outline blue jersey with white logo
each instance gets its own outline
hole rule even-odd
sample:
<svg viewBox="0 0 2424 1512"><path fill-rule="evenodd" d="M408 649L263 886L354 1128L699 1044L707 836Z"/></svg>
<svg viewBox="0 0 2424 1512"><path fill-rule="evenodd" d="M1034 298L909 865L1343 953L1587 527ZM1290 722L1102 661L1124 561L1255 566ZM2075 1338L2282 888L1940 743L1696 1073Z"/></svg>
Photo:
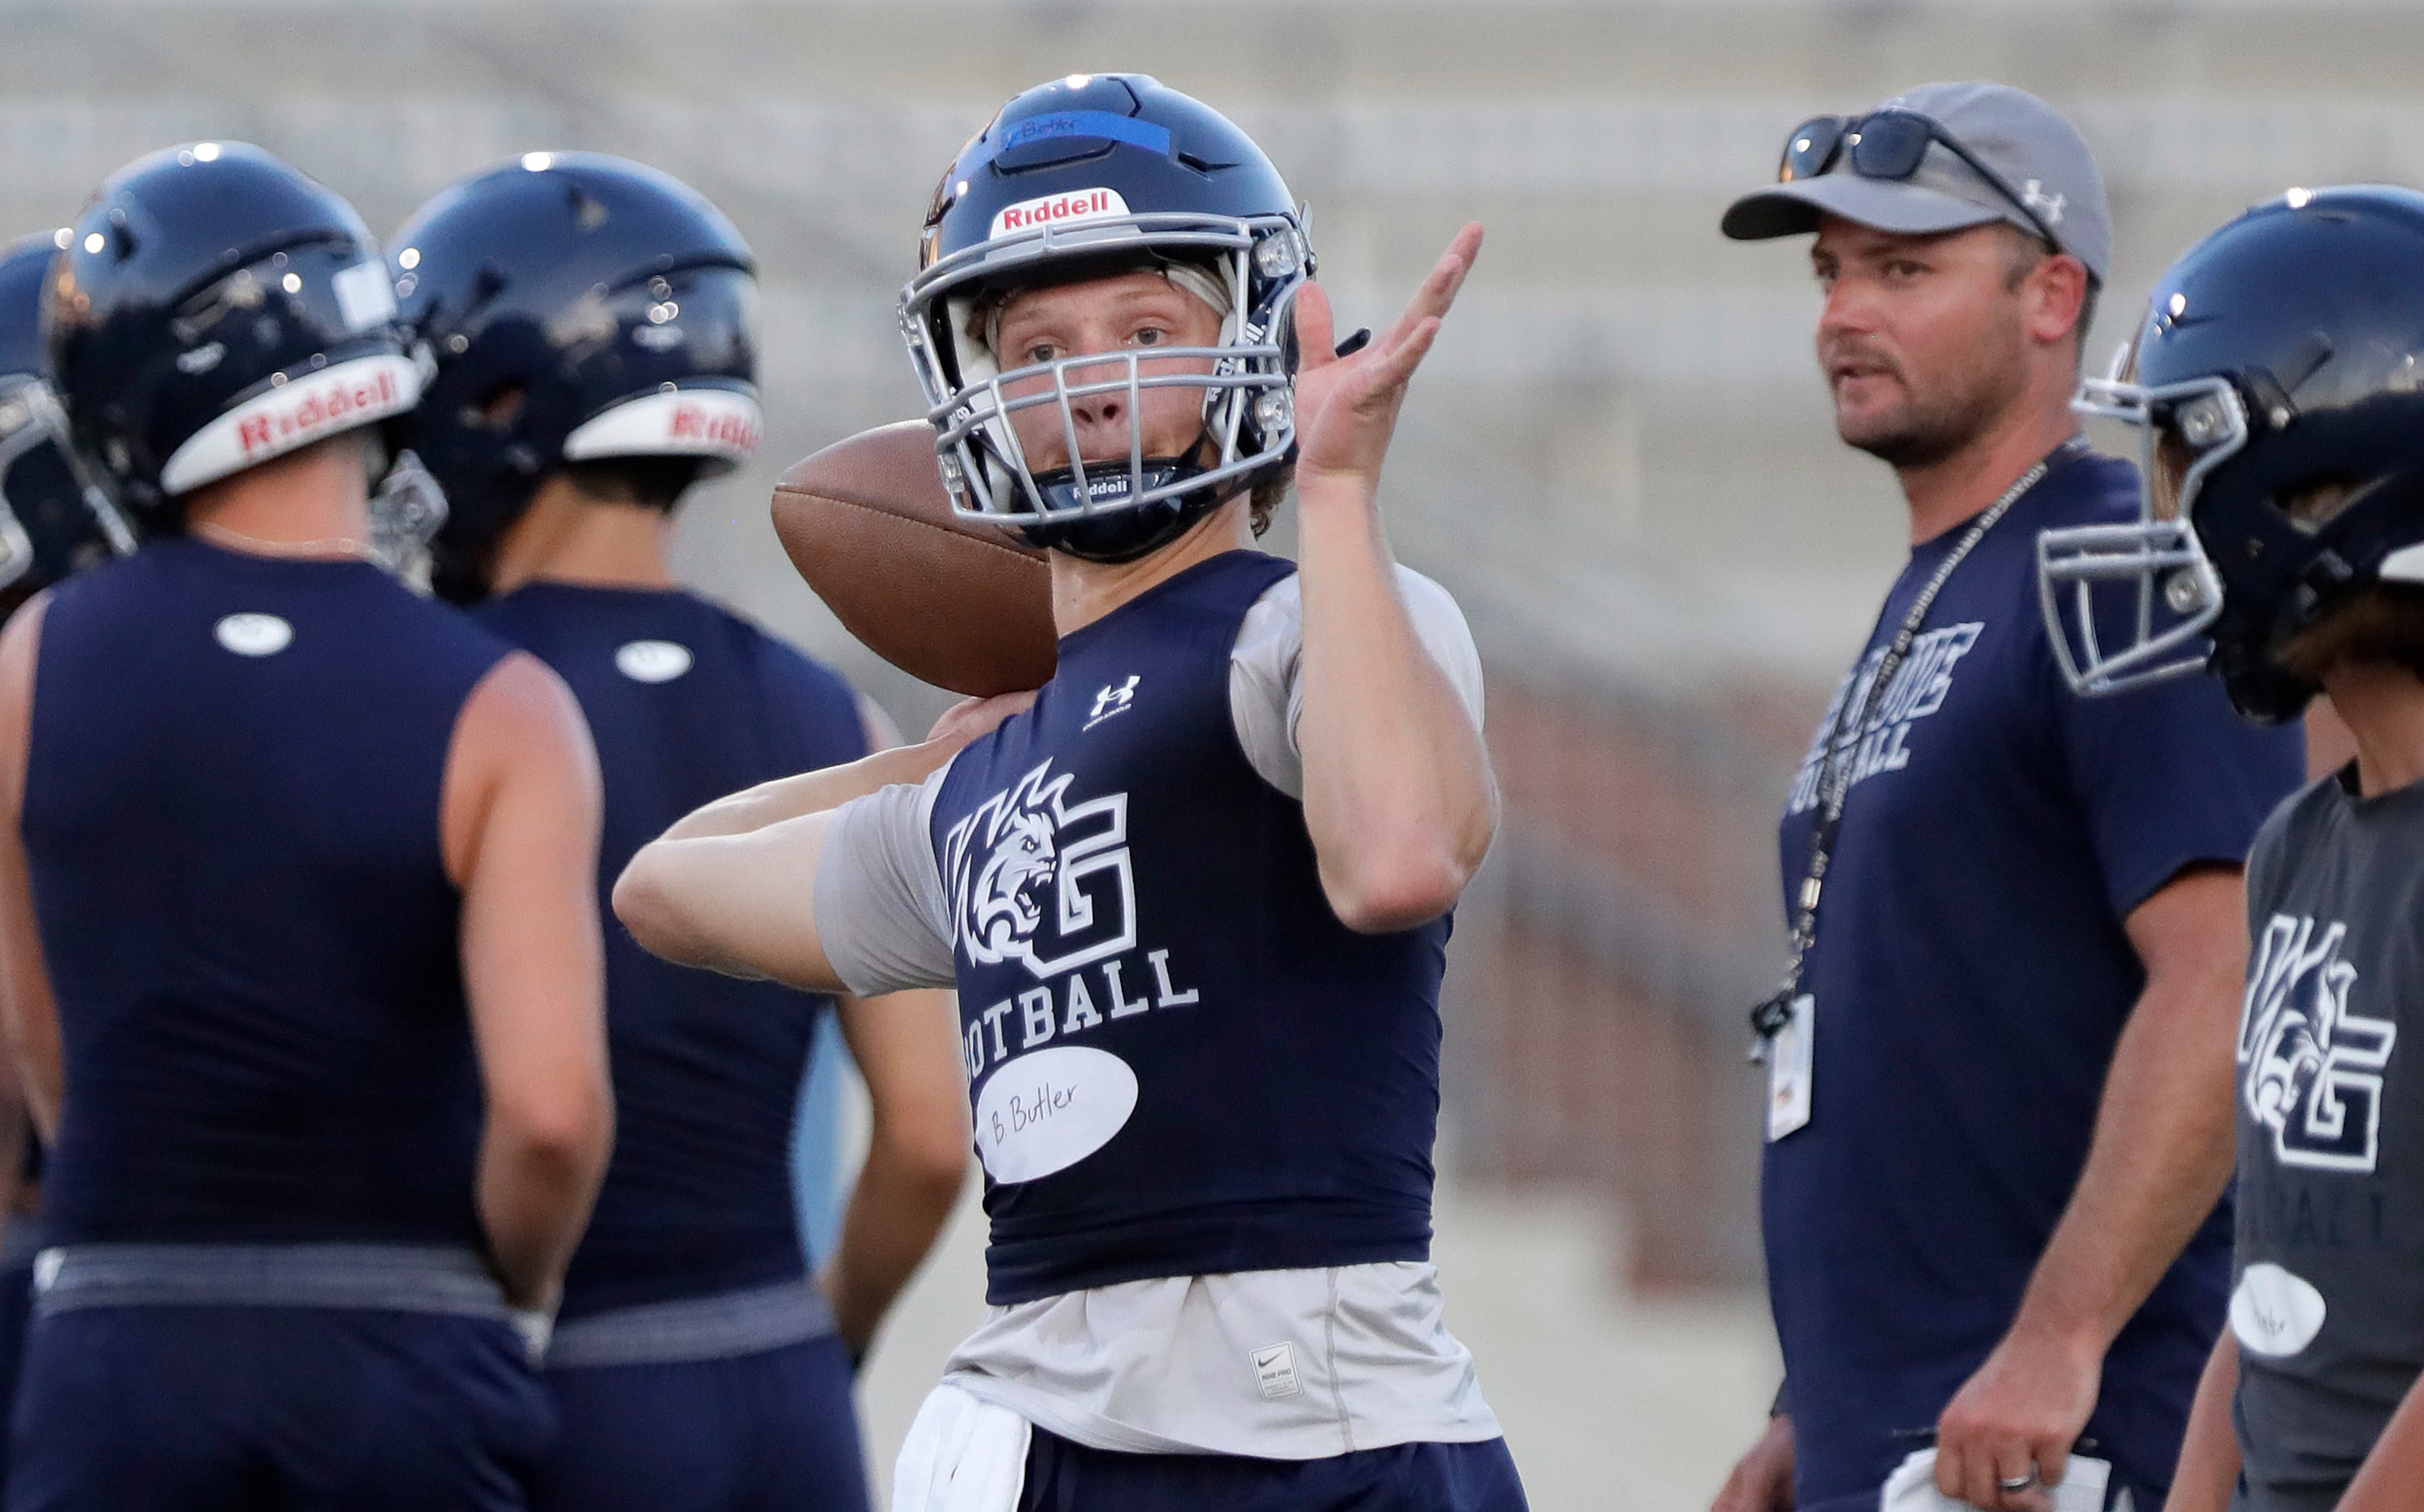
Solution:
<svg viewBox="0 0 2424 1512"><path fill-rule="evenodd" d="M1340 923L1322 891L1301 805L1256 774L1238 742L1229 700L1231 654L1246 612L1293 564L1240 550L1194 566L1060 642L1059 669L1031 708L960 753L937 791L931 829L951 913L963 1038L992 1226L988 1299L998 1305L1140 1279L1427 1259L1441 1034L1437 1005L1449 926L1445 918L1399 934L1360 936Z"/></svg>
<svg viewBox="0 0 2424 1512"><path fill-rule="evenodd" d="M509 647L454 611L420 598L368 563L251 557L178 537L73 577L56 587L41 628L23 824L38 918L65 1045L65 1121L46 1169L44 1202L61 1241L483 1243L472 1200L482 1099L458 961L458 894L442 867L439 807L448 752L464 701Z"/></svg>
<svg viewBox="0 0 2424 1512"><path fill-rule="evenodd" d="M1803 984L1815 1000L1812 1122L1766 1147L1762 1199L1769 1281L1794 1412L1799 1506L1866 1504L2005 1331L2082 1169L2111 1057L2145 979L2124 920L2185 866L2240 862L2270 808L2304 775L2300 732L2246 725L2204 676L2101 699L2074 696L2057 671L2039 610L2034 540L2045 529L2137 517L2135 470L2113 458L2063 456L1953 574L1869 730L1844 731L1855 775ZM2201 1229L2111 1350L2090 1436L2135 1485L2165 1487L2228 1282L2228 1204ZM1885 645L1967 525L1915 548L1848 690L1856 710ZM1805 876L1820 754L1814 743L1792 792L1780 834L1787 898Z"/></svg>
<svg viewBox="0 0 2424 1512"><path fill-rule="evenodd" d="M710 602L680 591L536 582L479 606L478 619L550 664L575 692L596 740L605 789L598 894L607 926L607 1008L617 1122L615 1149L588 1229L566 1277L564 1316L778 1281L805 1274L789 1169L789 1137L819 1014L831 999L673 965L639 947L605 905L614 882L639 848L702 804L765 781L860 758L868 748L856 696L839 676Z"/></svg>

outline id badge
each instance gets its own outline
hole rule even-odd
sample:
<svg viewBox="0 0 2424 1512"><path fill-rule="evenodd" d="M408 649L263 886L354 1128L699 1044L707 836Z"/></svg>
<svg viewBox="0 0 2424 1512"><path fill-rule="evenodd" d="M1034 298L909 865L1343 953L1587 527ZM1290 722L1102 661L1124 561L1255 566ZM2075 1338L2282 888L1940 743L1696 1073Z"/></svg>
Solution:
<svg viewBox="0 0 2424 1512"><path fill-rule="evenodd" d="M1813 1058L1814 996L1805 993L1794 997L1789 1006L1790 1017L1775 1035L1768 1047L1769 1084L1766 1115L1766 1138L1774 1143L1807 1125L1810 1122Z"/></svg>

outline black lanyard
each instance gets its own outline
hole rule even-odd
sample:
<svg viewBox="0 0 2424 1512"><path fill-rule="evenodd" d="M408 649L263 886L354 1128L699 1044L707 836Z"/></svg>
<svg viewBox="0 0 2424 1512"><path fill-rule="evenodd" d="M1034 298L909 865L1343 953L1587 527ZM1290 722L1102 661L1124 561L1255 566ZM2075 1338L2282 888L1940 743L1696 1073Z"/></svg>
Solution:
<svg viewBox="0 0 2424 1512"><path fill-rule="evenodd" d="M1791 1021L1793 1001L1799 993L1807 956L1815 937L1818 909L1826 873L1839 836L1857 762L1838 759L1845 744L1843 716L1852 706L1852 684L1847 683L1842 701L1825 733L1808 867L1796 896L1788 968L1778 991L1750 1010L1749 1022L1755 1037L1749 1056L1754 1062L1764 1061L1768 1042ZM1857 754L1890 686L1907 657L1937 597L1958 566L2000 519L2061 459L2086 447L2084 438L2074 437L2029 470L1970 525L1919 593L1876 667L1851 727L1850 748Z"/></svg>

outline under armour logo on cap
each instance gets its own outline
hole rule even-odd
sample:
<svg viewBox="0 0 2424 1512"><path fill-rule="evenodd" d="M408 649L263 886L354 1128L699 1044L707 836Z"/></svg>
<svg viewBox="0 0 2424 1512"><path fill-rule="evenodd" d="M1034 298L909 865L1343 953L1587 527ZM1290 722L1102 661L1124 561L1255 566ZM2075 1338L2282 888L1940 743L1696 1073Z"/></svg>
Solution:
<svg viewBox="0 0 2424 1512"><path fill-rule="evenodd" d="M2017 88L1985 81L1931 83L1905 90L1881 106L1923 117L1942 134L1899 176L1866 177L1844 151L1836 151L1826 165L1753 191L1730 206L1720 225L1727 236L1747 240L1811 232L1829 215L1896 234L1933 235L2001 220L2056 242L2058 250L2077 258L2099 283L2107 274L2113 248L2107 195L2092 151L2074 125L2044 101ZM1869 118L1864 113L1826 118L1842 131Z"/></svg>

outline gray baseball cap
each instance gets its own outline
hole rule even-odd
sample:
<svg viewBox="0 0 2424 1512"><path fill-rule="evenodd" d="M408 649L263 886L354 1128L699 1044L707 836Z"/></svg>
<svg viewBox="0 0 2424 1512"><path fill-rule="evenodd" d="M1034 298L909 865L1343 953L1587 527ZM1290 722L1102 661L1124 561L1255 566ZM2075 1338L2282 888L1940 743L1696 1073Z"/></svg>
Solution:
<svg viewBox="0 0 2424 1512"><path fill-rule="evenodd" d="M2025 202L2054 234L2062 250L2078 258L2100 284L2105 279L2111 253L2111 216L2102 180L2085 141L2065 118L2033 94L1997 83L1930 83L1904 92L1877 107L1908 110L1932 119ZM2034 231L2028 215L2001 189L1938 142L1929 145L1915 173L1904 180L1867 179L1852 170L1848 147L1818 176L1776 184L1740 199L1726 211L1720 228L1730 239L1758 240L1815 231L1823 215L1833 215L1883 231L1918 234L1943 232L2002 220Z"/></svg>

